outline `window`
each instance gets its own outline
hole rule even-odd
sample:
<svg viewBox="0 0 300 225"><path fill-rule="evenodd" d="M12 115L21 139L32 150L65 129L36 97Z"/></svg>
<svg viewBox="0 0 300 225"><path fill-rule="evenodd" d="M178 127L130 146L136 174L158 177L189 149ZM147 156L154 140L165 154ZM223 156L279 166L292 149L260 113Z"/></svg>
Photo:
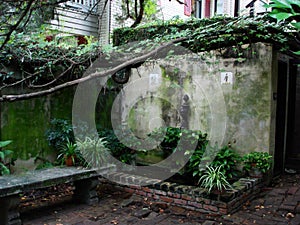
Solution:
<svg viewBox="0 0 300 225"><path fill-rule="evenodd" d="M220 15L224 14L224 0L216 0L215 3L215 13L216 15Z"/></svg>
<svg viewBox="0 0 300 225"><path fill-rule="evenodd" d="M95 7L97 0L73 0L66 2L64 5L67 7L72 8L72 9L81 11L85 12L89 12L91 9L94 13L95 12L97 11L97 7Z"/></svg>

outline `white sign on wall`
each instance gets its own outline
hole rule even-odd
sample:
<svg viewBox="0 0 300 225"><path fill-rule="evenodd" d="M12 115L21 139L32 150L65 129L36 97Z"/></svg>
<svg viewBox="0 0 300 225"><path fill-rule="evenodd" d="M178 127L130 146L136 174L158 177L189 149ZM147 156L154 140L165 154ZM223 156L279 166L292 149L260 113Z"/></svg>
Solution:
<svg viewBox="0 0 300 225"><path fill-rule="evenodd" d="M159 83L159 74L150 74L149 78L149 82L150 86L158 85Z"/></svg>
<svg viewBox="0 0 300 225"><path fill-rule="evenodd" d="M221 84L233 84L233 73L231 72L221 72Z"/></svg>

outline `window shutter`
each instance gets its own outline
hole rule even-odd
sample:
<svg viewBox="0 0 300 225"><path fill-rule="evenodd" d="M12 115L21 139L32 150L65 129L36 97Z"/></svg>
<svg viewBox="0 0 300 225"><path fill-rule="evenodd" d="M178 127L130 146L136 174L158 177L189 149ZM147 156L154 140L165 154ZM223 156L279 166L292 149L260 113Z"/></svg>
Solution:
<svg viewBox="0 0 300 225"><path fill-rule="evenodd" d="M211 1L210 0L206 0L205 3L205 17L209 17L208 18L210 17L211 7Z"/></svg>
<svg viewBox="0 0 300 225"><path fill-rule="evenodd" d="M192 7L191 0L185 0L184 3L185 3L184 6L184 15L189 16L191 16L192 11Z"/></svg>

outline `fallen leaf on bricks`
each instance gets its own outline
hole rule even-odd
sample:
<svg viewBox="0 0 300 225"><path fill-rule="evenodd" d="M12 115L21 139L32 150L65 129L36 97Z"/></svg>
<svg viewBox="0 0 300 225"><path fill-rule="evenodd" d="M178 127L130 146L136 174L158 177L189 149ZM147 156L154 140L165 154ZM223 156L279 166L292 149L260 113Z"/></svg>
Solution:
<svg viewBox="0 0 300 225"><path fill-rule="evenodd" d="M295 216L295 215L291 213L287 213L286 216L286 218L294 218Z"/></svg>

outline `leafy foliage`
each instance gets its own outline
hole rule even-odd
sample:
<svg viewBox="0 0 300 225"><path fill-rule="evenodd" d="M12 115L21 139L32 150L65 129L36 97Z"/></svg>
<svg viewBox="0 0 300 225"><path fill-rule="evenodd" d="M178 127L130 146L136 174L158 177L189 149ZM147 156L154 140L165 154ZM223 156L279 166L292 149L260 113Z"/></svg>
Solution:
<svg viewBox="0 0 300 225"><path fill-rule="evenodd" d="M3 51L0 52L0 60L1 64L0 69L0 81L3 81L4 87L9 84L18 80L16 74L20 72L23 73L26 80L30 87L40 87L40 85L48 86L50 85L57 84L80 77L90 64L90 59L95 59L99 52L98 43L92 39L87 37L88 41L88 45L77 45L77 40L73 37L60 37L57 32L49 32L48 26L42 26L40 29L31 31L29 35L22 32L20 33L12 34L10 40L6 45ZM13 67L16 69L8 71L4 68L10 68ZM51 41L48 41L47 37L52 37Z"/></svg>
<svg viewBox="0 0 300 225"><path fill-rule="evenodd" d="M194 178L197 179L202 176L205 170L205 166L217 167L222 166L220 169L226 178L227 179L237 179L240 175L240 171L238 170L238 166L242 159L241 157L234 149L227 145L220 149L216 146L207 145L208 141L206 140L203 145L199 146L195 151L191 157L188 164L188 172L191 173ZM205 157L204 156L205 151L207 153Z"/></svg>
<svg viewBox="0 0 300 225"><path fill-rule="evenodd" d="M282 21L286 21L291 23L291 24L298 32L299 33L300 29L300 1L298 0L272 0L270 4L265 6L268 8L272 7L272 11L268 14L272 17L275 18L278 22ZM296 54L300 55L300 51L297 51ZM299 37L299 35L298 34L298 39Z"/></svg>
<svg viewBox="0 0 300 225"><path fill-rule="evenodd" d="M153 0L123 0L121 3L122 10L122 14L115 15L118 22L121 23L129 25L128 24L128 19L129 19L134 22L131 25L131 27L135 27L143 21L147 21L153 19L155 19L155 14L157 11L157 6L155 1Z"/></svg>
<svg viewBox="0 0 300 225"><path fill-rule="evenodd" d="M51 147L55 149L59 149L60 147L65 145L68 142L74 143L74 137L73 128L69 121L64 119L60 119L54 118L56 119L52 119L50 123L50 127L46 132L46 137L48 142Z"/></svg>
<svg viewBox="0 0 300 225"><path fill-rule="evenodd" d="M114 157L124 163L131 164L133 164L135 161L136 155L136 151L135 150L128 147L121 142L120 141L116 135L115 132L119 132L117 131L116 131L108 129L103 129L99 131L99 137L101 138L105 138L106 142L105 141L105 146L111 153Z"/></svg>
<svg viewBox="0 0 300 225"><path fill-rule="evenodd" d="M195 52L208 51L208 50L222 48L228 46L240 46L247 43L264 42L272 43L279 47L283 52L293 48L294 39L294 35L291 31L293 27L285 23L277 23L274 19L267 15L263 15L253 18L244 16L235 18L231 17L218 16L210 19L193 19L186 21L181 21L157 22L148 26L142 26L135 29L126 28L122 29L116 29L114 32L114 45L120 45L134 41L150 40L160 42L166 41L182 37L187 37L187 39L182 45Z"/></svg>
<svg viewBox="0 0 300 225"><path fill-rule="evenodd" d="M12 155L13 151L11 150L5 149L1 149L3 148L10 144L12 141L10 140L6 140L8 141L0 141L0 175L5 175L10 174L9 164L10 166L9 157Z"/></svg>
<svg viewBox="0 0 300 225"><path fill-rule="evenodd" d="M243 156L244 166L244 170L248 172L253 168L257 168L258 169L263 173L267 172L271 167L272 163L272 157L269 153L265 152L251 152Z"/></svg>
<svg viewBox="0 0 300 225"><path fill-rule="evenodd" d="M241 156L233 149L227 145L222 148L218 152L215 158L210 165L214 167L222 166L221 170L224 174L227 179L237 178L239 175L239 173L237 167L238 165L242 160Z"/></svg>

